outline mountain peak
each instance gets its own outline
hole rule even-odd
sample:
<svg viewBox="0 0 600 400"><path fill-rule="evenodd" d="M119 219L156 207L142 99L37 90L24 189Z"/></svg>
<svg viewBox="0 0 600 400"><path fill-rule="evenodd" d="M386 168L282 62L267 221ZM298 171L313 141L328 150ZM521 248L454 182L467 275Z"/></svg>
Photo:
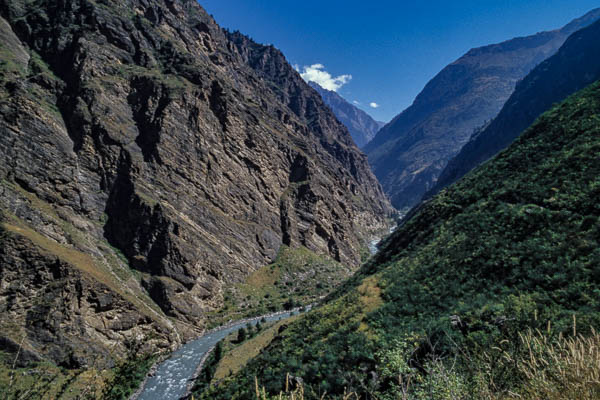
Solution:
<svg viewBox="0 0 600 400"><path fill-rule="evenodd" d="M324 101L331 109L338 119L345 125L357 146L361 148L365 146L376 134L383 124L374 120L371 116L346 100L336 92L323 88L317 82L309 81L308 84L320 94Z"/></svg>
<svg viewBox="0 0 600 400"><path fill-rule="evenodd" d="M568 24L564 26L561 30L568 35L569 35L585 27L590 25L599 19L600 19L600 8L596 8L583 15L583 16L572 21Z"/></svg>

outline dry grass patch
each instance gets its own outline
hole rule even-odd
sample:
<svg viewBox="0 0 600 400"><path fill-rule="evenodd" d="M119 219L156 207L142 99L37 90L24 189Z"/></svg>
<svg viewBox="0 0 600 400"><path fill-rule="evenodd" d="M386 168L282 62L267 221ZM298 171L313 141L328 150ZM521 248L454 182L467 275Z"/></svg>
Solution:
<svg viewBox="0 0 600 400"><path fill-rule="evenodd" d="M561 336L557 341L550 341L547 335L540 332L529 332L521 336L521 341L528 351L527 356L517 360L520 371L525 375L527 382L522 393L512 398L557 400L564 399L591 400L600 398L600 335L594 331L589 337L578 335L567 338Z"/></svg>
<svg viewBox="0 0 600 400"><path fill-rule="evenodd" d="M263 331L253 338L244 342L227 353L224 356L219 362L213 378L213 382L221 380L227 377L231 374L235 374L240 370L253 358L259 354L262 350L268 346L278 333L279 327L285 323L290 323L297 319L300 315L296 315L284 320L278 322L269 328Z"/></svg>
<svg viewBox="0 0 600 400"><path fill-rule="evenodd" d="M8 231L31 240L34 244L46 251L56 256L60 259L72 265L110 287L112 283L104 274L100 273L98 267L96 266L92 257L75 249L64 246L40 234L32 229L21 224L15 225L4 222L3 226Z"/></svg>
<svg viewBox="0 0 600 400"><path fill-rule="evenodd" d="M313 303L328 294L351 274L352 270L325 255L319 255L304 247L292 248L285 246L281 246L277 258L272 264L264 266L250 274L244 282L229 287L224 294L224 307L209 315L210 327L215 327L232 320L237 320L262 315L273 312Z"/></svg>
<svg viewBox="0 0 600 400"><path fill-rule="evenodd" d="M362 284L357 289L364 314L366 314L374 310L383 305L383 300L381 297L381 289L378 285L376 276L371 276L363 280ZM358 330L362 332L369 332L370 328L364 321L361 321Z"/></svg>
<svg viewBox="0 0 600 400"><path fill-rule="evenodd" d="M251 274L247 279L245 283L251 287L260 289L270 285L274 285L280 277L280 271L278 267L271 265L259 269Z"/></svg>
<svg viewBox="0 0 600 400"><path fill-rule="evenodd" d="M362 284L357 288L360 295L359 298L363 306L365 313L370 312L383 305L383 300L381 297L381 289L378 285L377 279L374 275L363 280Z"/></svg>
<svg viewBox="0 0 600 400"><path fill-rule="evenodd" d="M274 396L268 396L264 387L259 387L258 379L255 377L255 390L256 400L305 400L305 392L303 384L296 385L290 382L289 372L286 377L285 390ZM329 396L325 392L320 398L320 400L329 400L333 399L346 400L361 400L357 393L352 392L348 392L345 390L342 397L336 396L338 397Z"/></svg>

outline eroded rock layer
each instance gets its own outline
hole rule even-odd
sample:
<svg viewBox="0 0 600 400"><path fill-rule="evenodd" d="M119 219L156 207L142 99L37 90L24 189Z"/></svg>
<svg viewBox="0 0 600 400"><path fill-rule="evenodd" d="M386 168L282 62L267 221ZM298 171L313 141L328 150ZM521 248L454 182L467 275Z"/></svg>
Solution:
<svg viewBox="0 0 600 400"><path fill-rule="evenodd" d="M202 327L207 313L221 305L223 288L273 260L282 244L307 248L355 267L368 237L385 228L391 209L367 164L366 157L356 148L346 129L275 48L257 44L242 35L226 33L194 0L106 0L44 1L0 0L1 69L0 82L0 206L4 215L4 237L0 251L0 306L3 319L14 321L14 330L3 322L1 335L16 343L25 335L24 347L35 356L48 356L58 362L88 364L91 358L72 354L80 341L97 343L104 351L133 338L152 337L151 347L172 346L195 332L190 326ZM33 321L55 324L44 339ZM34 299L40 299L45 309L36 308ZM60 352L54 343L65 343Z"/></svg>

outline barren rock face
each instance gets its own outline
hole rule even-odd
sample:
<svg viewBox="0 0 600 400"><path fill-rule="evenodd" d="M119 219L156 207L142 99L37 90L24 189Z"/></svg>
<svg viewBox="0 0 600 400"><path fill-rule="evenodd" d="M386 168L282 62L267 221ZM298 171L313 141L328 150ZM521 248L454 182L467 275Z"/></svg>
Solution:
<svg viewBox="0 0 600 400"><path fill-rule="evenodd" d="M2 264L2 275L0 279L0 311L2 315L0 319L5 334L25 337L24 357L20 357L20 361L37 360L45 356L65 367L75 367L83 365L110 365L112 358L119 353L114 353L127 339L146 338L145 348L149 350L160 348L171 348L179 342L169 324L157 317L158 313L131 300L114 288L93 279L51 254L38 248L31 242L21 237L14 237L4 240L0 248L0 260ZM8 336L14 347L18 342Z"/></svg>
<svg viewBox="0 0 600 400"><path fill-rule="evenodd" d="M0 82L0 207L4 212L7 237L2 244L0 307L20 318L35 308L12 300L4 289L23 279L24 270L40 275L28 296L42 296L48 286L58 287L54 301L46 305L47 315L76 301L63 293L69 287L81 287L87 300L77 306L81 317L60 319L61 328L51 332L71 347L77 342L65 330L82 328L94 320L92 339L102 348L156 331L152 346L167 346L194 332L190 325L202 327L207 312L221 306L223 286L242 280L247 274L273 260L282 244L305 247L350 265L359 265L361 249L372 234L386 227L386 218L392 211L366 161L343 126L275 48L258 45L242 35L223 32L194 0L88 0L35 2L0 0L1 69ZM61 361L66 358L45 347L28 320L20 319L15 330L1 333L14 342L28 331L26 345L33 351ZM50 269L59 263L62 277L36 271ZM28 251L44 256L22 257Z"/></svg>

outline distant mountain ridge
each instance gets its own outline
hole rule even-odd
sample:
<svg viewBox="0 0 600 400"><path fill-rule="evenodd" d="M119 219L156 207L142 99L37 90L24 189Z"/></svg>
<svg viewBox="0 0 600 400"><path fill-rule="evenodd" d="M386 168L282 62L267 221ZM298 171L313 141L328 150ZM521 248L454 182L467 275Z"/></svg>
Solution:
<svg viewBox="0 0 600 400"><path fill-rule="evenodd" d="M356 145L361 148L373 139L379 130L379 129L386 124L375 120L364 111L353 105L335 92L326 89L314 82L309 82L309 85L317 91L336 116L348 129Z"/></svg>
<svg viewBox="0 0 600 400"><path fill-rule="evenodd" d="M600 78L600 20L590 26L580 30L571 35L557 53L539 65L517 85L516 89L499 114L486 128L474 135L455 157L450 161L440 176L436 185L428 195L434 194L443 188L459 179L476 166L484 162L506 147L541 114L550 108L552 104L560 101Z"/></svg>
<svg viewBox="0 0 600 400"><path fill-rule="evenodd" d="M447 163L469 139L476 129L495 117L514 90L516 83L523 78L537 65L555 53L569 36L576 31L591 24L600 18L600 9L596 9L573 21L561 29L540 33L470 50L462 57L445 68L425 86L412 105L388 123L364 149L368 156L373 170L396 208L401 209L409 208L419 202L425 192L431 189Z"/></svg>

